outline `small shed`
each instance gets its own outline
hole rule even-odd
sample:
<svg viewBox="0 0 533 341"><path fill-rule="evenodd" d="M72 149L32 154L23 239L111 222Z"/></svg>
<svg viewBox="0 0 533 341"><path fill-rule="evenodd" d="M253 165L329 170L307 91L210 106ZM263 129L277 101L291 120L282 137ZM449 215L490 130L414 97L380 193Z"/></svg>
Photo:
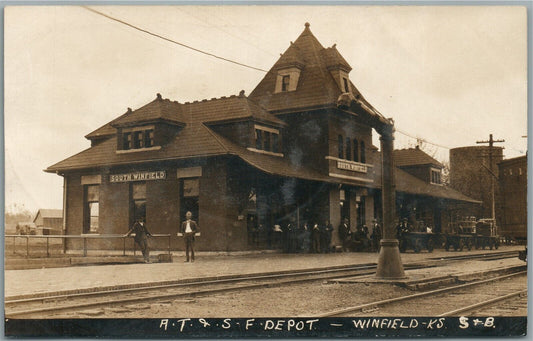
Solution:
<svg viewBox="0 0 533 341"><path fill-rule="evenodd" d="M44 227L56 229L62 229L63 221L63 210L59 209L39 209L33 221L37 227Z"/></svg>

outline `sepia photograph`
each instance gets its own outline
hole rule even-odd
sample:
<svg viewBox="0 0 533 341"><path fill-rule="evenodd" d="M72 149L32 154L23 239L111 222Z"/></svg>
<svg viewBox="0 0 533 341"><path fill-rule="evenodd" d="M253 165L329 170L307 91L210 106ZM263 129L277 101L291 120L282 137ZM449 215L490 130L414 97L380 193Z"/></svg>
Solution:
<svg viewBox="0 0 533 341"><path fill-rule="evenodd" d="M532 3L512 6L215 5L117 6L87 3L83 5L4 6L4 329L7 337L226 338L357 337L510 337L527 335L528 293L527 271L528 21Z"/></svg>

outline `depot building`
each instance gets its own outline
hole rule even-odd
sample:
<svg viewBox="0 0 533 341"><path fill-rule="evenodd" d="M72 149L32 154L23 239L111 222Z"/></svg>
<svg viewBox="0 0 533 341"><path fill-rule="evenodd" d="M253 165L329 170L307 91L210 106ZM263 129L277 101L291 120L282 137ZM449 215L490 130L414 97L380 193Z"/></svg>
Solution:
<svg viewBox="0 0 533 341"><path fill-rule="evenodd" d="M251 93L182 103L164 98L159 93L154 100L135 110L129 109L123 114L87 135L91 147L46 169L64 178L64 228L66 234L124 234L137 218L145 219L148 229L155 234L172 234L171 249L183 249L183 243L175 235L187 211L191 211L202 232L196 243L199 250L224 251L279 247L272 235L273 226L301 226L305 223L330 223L336 228L345 217L353 228L381 219L381 154L372 143L372 121L367 117L383 117L360 93L350 78L351 67L335 46L324 48L306 25L302 33L288 48ZM440 181L441 165L419 150L394 155L403 163L396 170L397 212L415 221L421 219L439 229L446 224L447 208L454 203L477 204L475 200L445 186ZM121 240L103 240L99 248L122 248ZM153 240L154 248L164 248L168 240ZM73 239L66 247L81 247ZM338 243L337 232L333 232L333 243Z"/></svg>

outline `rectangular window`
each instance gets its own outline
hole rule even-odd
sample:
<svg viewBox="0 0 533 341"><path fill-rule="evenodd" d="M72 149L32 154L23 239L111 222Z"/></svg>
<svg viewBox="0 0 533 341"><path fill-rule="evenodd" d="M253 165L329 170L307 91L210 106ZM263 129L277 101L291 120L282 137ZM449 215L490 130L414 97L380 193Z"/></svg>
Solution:
<svg viewBox="0 0 533 341"><path fill-rule="evenodd" d="M360 144L360 162L362 163L366 163L366 154L365 145L364 141L361 141Z"/></svg>
<svg viewBox="0 0 533 341"><path fill-rule="evenodd" d="M338 138L338 157L341 159L345 158L344 157L344 148L343 143L344 145L344 140L342 135L339 135Z"/></svg>
<svg viewBox="0 0 533 341"><path fill-rule="evenodd" d="M144 144L143 137L143 131L136 131L132 134L134 134L134 149L143 148Z"/></svg>
<svg viewBox="0 0 533 341"><path fill-rule="evenodd" d="M273 133L272 136L272 152L277 153L279 152L279 135Z"/></svg>
<svg viewBox="0 0 533 341"><path fill-rule="evenodd" d="M355 138L353 141L353 152L354 158L353 156L353 161L359 162L359 145L357 140Z"/></svg>
<svg viewBox="0 0 533 341"><path fill-rule="evenodd" d="M144 133L144 147L148 148L154 146L154 130L150 129L151 130L145 130Z"/></svg>
<svg viewBox="0 0 533 341"><path fill-rule="evenodd" d="M256 129L255 132L256 145L256 149L262 149L263 144L262 131L260 129Z"/></svg>
<svg viewBox="0 0 533 341"><path fill-rule="evenodd" d="M277 153L279 149L279 131L276 129L265 127L255 126L255 147L257 150L261 150L273 152Z"/></svg>
<svg viewBox="0 0 533 341"><path fill-rule="evenodd" d="M431 183L436 184L441 184L441 176L440 171L432 170L431 171Z"/></svg>
<svg viewBox="0 0 533 341"><path fill-rule="evenodd" d="M128 150L132 148L132 134L130 133L124 133L123 136L123 148L124 150Z"/></svg>
<svg viewBox="0 0 533 341"><path fill-rule="evenodd" d="M99 185L84 185L84 218L83 233L94 233L98 232L99 222Z"/></svg>
<svg viewBox="0 0 533 341"><path fill-rule="evenodd" d="M267 151L271 151L271 133L269 132L264 132L264 143L263 150Z"/></svg>
<svg viewBox="0 0 533 341"><path fill-rule="evenodd" d="M350 138L346 138L346 158L347 160L351 160L351 156L352 152L351 151L351 147Z"/></svg>
<svg viewBox="0 0 533 341"><path fill-rule="evenodd" d="M283 91L284 92L289 90L290 79L290 75L284 75L282 78L282 87L281 91Z"/></svg>

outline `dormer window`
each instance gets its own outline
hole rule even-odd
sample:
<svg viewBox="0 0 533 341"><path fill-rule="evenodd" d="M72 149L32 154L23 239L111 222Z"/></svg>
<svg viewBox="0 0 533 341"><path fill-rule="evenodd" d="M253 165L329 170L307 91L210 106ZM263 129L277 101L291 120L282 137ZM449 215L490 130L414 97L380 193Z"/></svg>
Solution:
<svg viewBox="0 0 533 341"><path fill-rule="evenodd" d="M134 151L139 150L143 150L156 148L154 138L154 126L142 126L144 127L122 128L122 137L118 140L122 142L117 148L117 152Z"/></svg>
<svg viewBox="0 0 533 341"><path fill-rule="evenodd" d="M441 171L437 169L431 168L430 173L431 171L431 177L430 177L432 185L433 184L441 184Z"/></svg>
<svg viewBox="0 0 533 341"><path fill-rule="evenodd" d="M279 130L272 128L259 125L254 125L255 135L255 148L247 148L250 150L257 152L269 154L279 156L284 156L280 152L280 142L281 142Z"/></svg>
<svg viewBox="0 0 533 341"><path fill-rule="evenodd" d="M289 90L290 79L290 75L284 75L282 78L282 87L281 91L284 92Z"/></svg>
<svg viewBox="0 0 533 341"><path fill-rule="evenodd" d="M297 88L301 70L297 67L288 67L290 68L285 68L277 71L276 85L275 86L274 93L295 91Z"/></svg>

